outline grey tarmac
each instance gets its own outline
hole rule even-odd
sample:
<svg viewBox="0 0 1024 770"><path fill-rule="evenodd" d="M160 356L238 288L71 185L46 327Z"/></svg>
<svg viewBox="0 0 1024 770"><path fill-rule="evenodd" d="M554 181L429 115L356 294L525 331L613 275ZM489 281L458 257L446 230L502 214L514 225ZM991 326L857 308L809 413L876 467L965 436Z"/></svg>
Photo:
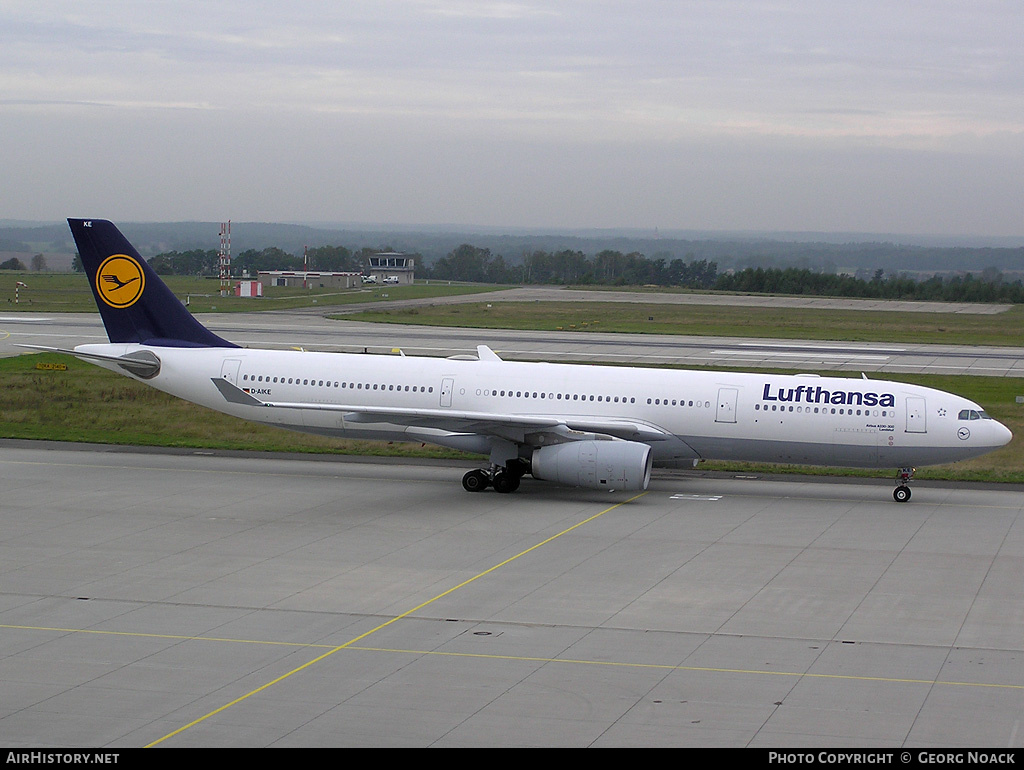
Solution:
<svg viewBox="0 0 1024 770"><path fill-rule="evenodd" d="M1024 595L1024 497L1020 488L918 483L911 504L893 504L889 481L659 473L646 494L583 492L526 480L515 495L464 493L457 464L6 442L0 443L0 661L0 744L10 747L247 746L480 746L1019 747L1024 745Z"/></svg>

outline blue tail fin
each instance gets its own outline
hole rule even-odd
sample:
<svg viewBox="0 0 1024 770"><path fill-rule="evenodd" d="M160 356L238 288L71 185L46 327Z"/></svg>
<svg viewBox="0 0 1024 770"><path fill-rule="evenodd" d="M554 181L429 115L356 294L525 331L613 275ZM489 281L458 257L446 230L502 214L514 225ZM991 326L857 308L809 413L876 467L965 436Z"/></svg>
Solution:
<svg viewBox="0 0 1024 770"><path fill-rule="evenodd" d="M238 347L209 331L198 322L149 266L136 250L112 223L104 220L67 219L110 341L172 347Z"/></svg>

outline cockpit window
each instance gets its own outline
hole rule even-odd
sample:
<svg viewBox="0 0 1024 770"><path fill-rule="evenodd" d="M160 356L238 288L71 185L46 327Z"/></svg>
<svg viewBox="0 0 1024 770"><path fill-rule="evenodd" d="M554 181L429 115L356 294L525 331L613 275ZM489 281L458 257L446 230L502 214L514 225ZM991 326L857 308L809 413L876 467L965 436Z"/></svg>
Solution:
<svg viewBox="0 0 1024 770"><path fill-rule="evenodd" d="M959 420L969 420L992 419L985 411L973 410L964 409L959 412L958 417Z"/></svg>

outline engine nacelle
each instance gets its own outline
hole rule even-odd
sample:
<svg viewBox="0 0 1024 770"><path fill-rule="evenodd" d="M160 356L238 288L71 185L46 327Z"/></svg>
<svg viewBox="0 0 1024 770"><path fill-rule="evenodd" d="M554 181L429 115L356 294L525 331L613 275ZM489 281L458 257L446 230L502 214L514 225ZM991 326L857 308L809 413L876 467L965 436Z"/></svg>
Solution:
<svg viewBox="0 0 1024 770"><path fill-rule="evenodd" d="M626 441L577 441L537 448L532 452L531 473L535 478L591 489L644 490L648 487L652 464L652 452L649 446L642 443Z"/></svg>

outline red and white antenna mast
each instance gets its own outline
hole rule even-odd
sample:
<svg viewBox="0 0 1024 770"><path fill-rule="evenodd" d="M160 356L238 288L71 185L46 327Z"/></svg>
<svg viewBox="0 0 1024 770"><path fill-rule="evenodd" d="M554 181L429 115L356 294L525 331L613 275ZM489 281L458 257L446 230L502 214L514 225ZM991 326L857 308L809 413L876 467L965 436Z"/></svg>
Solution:
<svg viewBox="0 0 1024 770"><path fill-rule="evenodd" d="M219 263L220 292L221 296L227 297L230 287L230 269L231 263L230 242L231 222L229 221L220 225L220 247L218 265Z"/></svg>

